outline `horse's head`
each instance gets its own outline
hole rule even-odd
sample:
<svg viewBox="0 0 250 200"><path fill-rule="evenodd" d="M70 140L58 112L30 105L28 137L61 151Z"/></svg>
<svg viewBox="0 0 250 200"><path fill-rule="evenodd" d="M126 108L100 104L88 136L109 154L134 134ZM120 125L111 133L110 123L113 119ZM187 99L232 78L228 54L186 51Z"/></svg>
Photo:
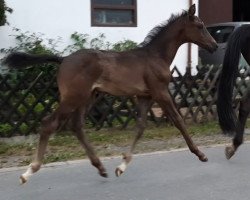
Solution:
<svg viewBox="0 0 250 200"><path fill-rule="evenodd" d="M213 52L217 49L218 46L215 40L214 39L207 30L202 20L196 16L195 15L196 10L195 5L194 3L189 9L187 15L188 13L188 16L185 21L184 30L184 35L186 42L189 42L194 43L203 48L207 50L212 53Z"/></svg>

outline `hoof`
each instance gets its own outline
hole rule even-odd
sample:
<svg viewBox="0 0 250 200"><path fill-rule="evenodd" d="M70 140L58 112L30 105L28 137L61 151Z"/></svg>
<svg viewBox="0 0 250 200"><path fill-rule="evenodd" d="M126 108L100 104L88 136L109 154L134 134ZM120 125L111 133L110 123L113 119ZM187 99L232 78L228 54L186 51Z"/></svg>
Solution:
<svg viewBox="0 0 250 200"><path fill-rule="evenodd" d="M225 155L228 160L235 154L235 149L231 146L227 146L225 149Z"/></svg>
<svg viewBox="0 0 250 200"><path fill-rule="evenodd" d="M199 160L203 162L207 162L208 160L208 158L204 155L200 157L199 156Z"/></svg>
<svg viewBox="0 0 250 200"><path fill-rule="evenodd" d="M99 175L105 178L108 178L108 173L105 171L103 172L98 173L101 174Z"/></svg>
<svg viewBox="0 0 250 200"><path fill-rule="evenodd" d="M118 167L117 167L115 171L116 176L118 177L122 175L124 171L122 170Z"/></svg>
<svg viewBox="0 0 250 200"><path fill-rule="evenodd" d="M26 183L27 181L27 179L22 175L21 174L19 181L20 181L20 185L22 185Z"/></svg>

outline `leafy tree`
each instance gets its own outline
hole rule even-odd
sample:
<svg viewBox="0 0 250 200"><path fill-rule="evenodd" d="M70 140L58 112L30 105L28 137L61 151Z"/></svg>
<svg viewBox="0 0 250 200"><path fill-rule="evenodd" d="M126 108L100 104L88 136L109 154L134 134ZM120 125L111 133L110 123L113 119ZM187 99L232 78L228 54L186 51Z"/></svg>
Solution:
<svg viewBox="0 0 250 200"><path fill-rule="evenodd" d="M6 16L6 11L10 13L12 13L13 10L11 8L7 7L4 1L5 0L0 0L0 26L2 26L6 24L7 23Z"/></svg>

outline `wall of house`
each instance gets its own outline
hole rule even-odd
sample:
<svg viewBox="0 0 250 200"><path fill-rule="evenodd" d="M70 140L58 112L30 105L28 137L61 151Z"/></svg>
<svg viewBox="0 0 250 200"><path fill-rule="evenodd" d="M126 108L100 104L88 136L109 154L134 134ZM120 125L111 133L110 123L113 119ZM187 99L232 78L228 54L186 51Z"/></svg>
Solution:
<svg viewBox="0 0 250 200"><path fill-rule="evenodd" d="M45 34L44 38L56 39L57 37L61 37L63 42L59 44L58 49L62 49L70 43L70 35L75 32L86 33L94 38L100 33L104 33L107 39L106 40L112 43L125 39L129 39L139 43L143 41L148 32L156 25L170 17L172 13L176 13L180 12L184 9L188 9L189 5L189 0L180 0L176 1L168 0L137 0L137 27L91 27L90 4L90 0L74 0L70 1L66 0L23 0L19 1L15 0L6 0L6 4L14 10L14 13L8 15L9 26L0 27L0 48L5 48L14 45L15 41L13 37L11 36L13 27L18 28L24 32L26 31ZM183 45L179 50L175 59L172 65L177 65L183 73L187 64L187 45ZM192 45L192 64L194 67L197 63L198 57L197 45ZM196 3L198 11L198 0L192 1Z"/></svg>
<svg viewBox="0 0 250 200"><path fill-rule="evenodd" d="M232 0L219 0L221 1L215 0L211 0L207 1L201 0L199 5L200 17L204 22L207 25L215 23L228 22L232 21L233 17L233 4Z"/></svg>

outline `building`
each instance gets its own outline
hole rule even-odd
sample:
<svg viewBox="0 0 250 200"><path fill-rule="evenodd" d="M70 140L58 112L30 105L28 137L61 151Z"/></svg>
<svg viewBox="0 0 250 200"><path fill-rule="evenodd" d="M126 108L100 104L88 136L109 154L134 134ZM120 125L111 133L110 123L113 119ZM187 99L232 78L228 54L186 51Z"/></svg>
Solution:
<svg viewBox="0 0 250 200"><path fill-rule="evenodd" d="M24 0L20 1L14 0L5 0L7 5L14 10L12 14L8 14L8 18L9 26L0 27L0 37L1 39L0 48L7 48L15 44L14 37L11 37L13 27L20 29L23 32L28 31L32 33L43 33L44 37L53 39L61 36L63 42L57 47L62 49L70 43L70 35L75 32L85 33L94 38L100 33L104 33L107 41L114 43L125 39L129 39L138 43L142 42L149 31L158 24L166 20L173 14L179 13L184 9L188 9L192 3L196 3L198 12L198 0L179 0L175 1L169 0L74 0L70 1L66 0ZM191 49L188 45L183 45L179 50L172 65L177 65L182 72L184 72L189 61L193 66L197 65L198 59L198 51L196 45L192 45Z"/></svg>
<svg viewBox="0 0 250 200"><path fill-rule="evenodd" d="M250 21L250 1L248 0L210 0L208 1L204 0L200 0L199 3L200 18L204 21L205 24L209 24L225 22L238 21Z"/></svg>

